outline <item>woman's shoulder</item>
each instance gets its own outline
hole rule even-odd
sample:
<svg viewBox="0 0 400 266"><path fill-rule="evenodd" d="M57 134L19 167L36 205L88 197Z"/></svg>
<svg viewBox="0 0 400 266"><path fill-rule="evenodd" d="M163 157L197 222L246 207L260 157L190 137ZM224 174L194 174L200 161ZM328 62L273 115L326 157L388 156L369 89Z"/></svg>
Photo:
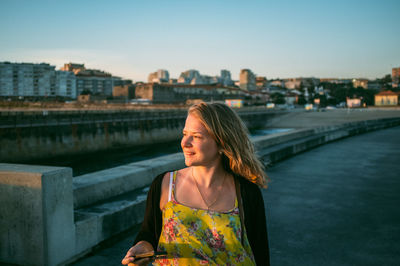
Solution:
<svg viewBox="0 0 400 266"><path fill-rule="evenodd" d="M259 190L261 188L258 185L252 182L246 178L240 175L235 175L235 177L239 182L241 187L243 187L247 189L255 190Z"/></svg>
<svg viewBox="0 0 400 266"><path fill-rule="evenodd" d="M152 182L151 187L161 189L161 188L169 185L169 182L171 173L173 173L177 172L177 174L179 174L186 173L187 169L188 168L182 168L184 169L179 169L171 170L163 172L156 176Z"/></svg>

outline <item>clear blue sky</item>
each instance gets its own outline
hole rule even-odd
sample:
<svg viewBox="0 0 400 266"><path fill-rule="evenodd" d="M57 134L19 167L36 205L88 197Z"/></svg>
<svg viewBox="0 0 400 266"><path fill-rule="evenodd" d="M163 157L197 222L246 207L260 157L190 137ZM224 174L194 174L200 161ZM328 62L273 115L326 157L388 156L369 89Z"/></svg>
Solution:
<svg viewBox="0 0 400 266"><path fill-rule="evenodd" d="M165 1L134 1L72 0L64 1L0 0L0 61L46 63L56 65L57 69L67 62L83 63L89 68L97 68L134 81L147 80L147 74L161 68L169 70L171 77L178 78L181 72L194 68L207 75L219 75L221 69L230 69L233 79L238 79L240 69L249 68L257 75L269 78L310 77L332 77L341 78L364 77L373 79L391 73L391 67L400 67L400 0L328 0L312 1L308 0L240 1L229 0Z"/></svg>

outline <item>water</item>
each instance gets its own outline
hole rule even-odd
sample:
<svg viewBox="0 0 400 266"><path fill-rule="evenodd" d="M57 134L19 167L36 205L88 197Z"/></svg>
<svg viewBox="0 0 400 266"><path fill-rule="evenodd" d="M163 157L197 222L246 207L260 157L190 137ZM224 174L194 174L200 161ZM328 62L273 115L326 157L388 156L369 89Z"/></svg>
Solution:
<svg viewBox="0 0 400 266"><path fill-rule="evenodd" d="M78 176L106 169L123 165L173 153L181 152L180 141L173 141L173 142L141 146L121 148L78 155L73 155L35 160L22 163L26 164L43 165L52 166L71 167L73 170L73 176ZM267 129L253 130L250 132L252 136L258 136L278 133L290 131L292 129Z"/></svg>
<svg viewBox="0 0 400 266"><path fill-rule="evenodd" d="M279 133L291 131L293 129L287 128L273 128L271 129L260 129L251 131L251 135L254 136L261 136L266 135Z"/></svg>

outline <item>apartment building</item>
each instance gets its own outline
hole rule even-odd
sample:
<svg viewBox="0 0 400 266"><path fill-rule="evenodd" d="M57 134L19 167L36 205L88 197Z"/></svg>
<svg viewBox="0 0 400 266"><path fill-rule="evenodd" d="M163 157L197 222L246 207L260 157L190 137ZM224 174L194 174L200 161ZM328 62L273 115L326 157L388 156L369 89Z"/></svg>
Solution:
<svg viewBox="0 0 400 266"><path fill-rule="evenodd" d="M189 100L200 99L206 101L222 101L226 99L244 99L246 93L241 90L236 88L226 87L219 85L213 85L205 84L201 85L181 84L168 84L146 83L136 84L135 95L137 99L146 99L151 101L154 103L185 103Z"/></svg>
<svg viewBox="0 0 400 266"><path fill-rule="evenodd" d="M240 71L239 86L242 90L250 91L252 91L256 90L256 77L254 73L249 69L243 69Z"/></svg>
<svg viewBox="0 0 400 266"><path fill-rule="evenodd" d="M54 66L44 63L37 64L31 63L20 63L0 62L0 96L19 97L17 96L28 97L50 97L61 96L74 98L76 97L75 76L61 71L56 71Z"/></svg>
<svg viewBox="0 0 400 266"><path fill-rule="evenodd" d="M94 95L98 95L111 96L113 91L113 79L112 75L106 72L100 70L94 69L86 69L84 64L67 63L69 64L64 64L64 67L60 70L68 71L74 73L76 77L76 87L77 95L81 95L83 93L90 93Z"/></svg>
<svg viewBox="0 0 400 266"><path fill-rule="evenodd" d="M77 97L76 82L76 77L73 72L61 71L56 71L56 91L58 96L69 97L74 99Z"/></svg>
<svg viewBox="0 0 400 266"><path fill-rule="evenodd" d="M148 78L148 82L151 83L155 82L156 83L168 83L169 81L169 73L168 71L163 69L160 69L155 72L149 74Z"/></svg>

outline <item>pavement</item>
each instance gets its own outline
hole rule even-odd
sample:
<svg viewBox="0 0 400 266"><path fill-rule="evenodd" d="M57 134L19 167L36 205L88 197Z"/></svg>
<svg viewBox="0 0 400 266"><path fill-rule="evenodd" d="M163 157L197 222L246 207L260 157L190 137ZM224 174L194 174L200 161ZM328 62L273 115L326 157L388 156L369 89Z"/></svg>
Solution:
<svg viewBox="0 0 400 266"><path fill-rule="evenodd" d="M400 127L396 127L368 133L327 144L301 154L271 166L267 171L271 181L268 189L262 192L265 200L272 266L296 265L400 265L400 154ZM130 247L138 229L138 226L102 244L86 256L71 264L75 266L98 265L119 265L126 252Z"/></svg>
<svg viewBox="0 0 400 266"><path fill-rule="evenodd" d="M400 108L366 108L364 109L340 109L313 111L304 112L304 110L296 109L282 115L274 117L267 122L267 127L272 128L310 128L314 127L336 125L346 123L375 119L387 118L400 117Z"/></svg>
<svg viewBox="0 0 400 266"><path fill-rule="evenodd" d="M400 265L400 162L400 126L348 138L319 147L281 162L266 170L271 180L269 189L264 192L267 215L271 253L271 265Z"/></svg>

